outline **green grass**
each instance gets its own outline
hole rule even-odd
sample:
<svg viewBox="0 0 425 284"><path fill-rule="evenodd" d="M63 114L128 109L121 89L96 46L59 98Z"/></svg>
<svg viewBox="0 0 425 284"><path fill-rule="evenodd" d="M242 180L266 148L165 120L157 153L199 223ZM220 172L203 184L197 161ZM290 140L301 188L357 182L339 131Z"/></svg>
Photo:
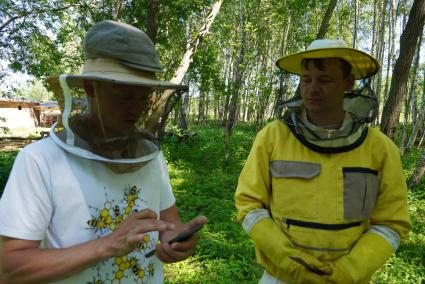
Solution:
<svg viewBox="0 0 425 284"><path fill-rule="evenodd" d="M13 164L13 162L18 152L16 151L12 151L14 152L0 152L0 197L6 184L11 169Z"/></svg>
<svg viewBox="0 0 425 284"><path fill-rule="evenodd" d="M255 263L254 247L252 242L246 235L237 221L233 198L239 174L243 166L256 133L260 126L252 125L238 125L234 130L231 142L231 155L228 160L224 160L223 144L223 130L213 123L204 126L193 128L198 134L193 141L178 142L175 137L166 137L162 143L162 149L169 165L170 176L181 217L185 222L200 214L206 215L209 219L209 223L201 230L199 242L194 256L182 262L165 265L165 271L166 283L257 283L262 273L262 268ZM409 206L414 226L413 230L403 242L397 252L373 277L373 283L425 283L425 178L421 184L409 193ZM0 153L0 191L4 187L5 181L17 152L11 153ZM417 150L405 154L402 159L406 177L413 171L419 154Z"/></svg>
<svg viewBox="0 0 425 284"><path fill-rule="evenodd" d="M374 283L392 283L396 284L403 283L425 283L425 178L420 184L409 192L409 208L413 225L413 229L402 243L399 249L396 253L373 277ZM414 149L407 153L402 158L404 173L406 178L413 172L418 158L420 154L419 150Z"/></svg>
<svg viewBox="0 0 425 284"><path fill-rule="evenodd" d="M194 129L198 134L194 141L182 143L170 138L164 140L162 145L169 167L171 181L177 200L177 205L183 219L187 221L197 215L202 214L209 218L209 222L200 233L200 241L194 257L180 263L166 265L165 273L168 283L257 283L262 270L255 262L254 249L253 245L236 220L236 214L233 197L240 171L247 156L256 132L255 127L235 128L231 143L232 154L228 160L224 160L223 143L223 131L210 125Z"/></svg>
<svg viewBox="0 0 425 284"><path fill-rule="evenodd" d="M39 138L41 132L49 131L51 129L44 127L35 127L30 129L26 128L19 128L9 129L6 131L1 131L1 128L0 131L0 138L16 137L27 138Z"/></svg>

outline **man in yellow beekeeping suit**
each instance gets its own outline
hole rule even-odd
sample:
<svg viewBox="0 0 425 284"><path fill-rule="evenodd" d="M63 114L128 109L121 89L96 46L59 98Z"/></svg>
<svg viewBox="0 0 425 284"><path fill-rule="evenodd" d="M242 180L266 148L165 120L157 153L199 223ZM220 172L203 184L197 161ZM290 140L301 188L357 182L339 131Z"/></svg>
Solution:
<svg viewBox="0 0 425 284"><path fill-rule="evenodd" d="M392 141L378 130L366 125L376 118L378 104L374 97L360 94L348 93L353 88L355 80L369 78L379 71L379 63L372 56L359 50L347 47L345 42L338 40L314 40L306 51L282 57L276 62L279 68L300 76L300 89L301 97L292 99L284 105L288 108L282 119L272 122L259 132L240 176L235 198L238 215L244 229L255 243L257 261L266 269L259 283L368 283L372 275L397 249L400 242L411 229L407 200L407 191L398 150Z"/></svg>

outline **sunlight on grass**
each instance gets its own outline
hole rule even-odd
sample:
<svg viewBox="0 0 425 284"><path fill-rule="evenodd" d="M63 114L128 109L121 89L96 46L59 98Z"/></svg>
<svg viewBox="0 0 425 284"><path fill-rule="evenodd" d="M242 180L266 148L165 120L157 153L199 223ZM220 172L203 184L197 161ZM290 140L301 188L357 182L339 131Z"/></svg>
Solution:
<svg viewBox="0 0 425 284"><path fill-rule="evenodd" d="M374 274L373 283L389 283L400 284L398 283L408 284L425 283L425 192L422 184L409 192L409 209L413 225L413 229L402 242L396 254L391 257L389 261ZM415 148L403 155L402 160L404 172L406 178L412 173L415 167L420 151Z"/></svg>
<svg viewBox="0 0 425 284"><path fill-rule="evenodd" d="M171 184L173 188L175 188L182 184L184 181L185 183L185 179L183 178L174 178L173 180L172 178Z"/></svg>
<svg viewBox="0 0 425 284"><path fill-rule="evenodd" d="M170 139L163 141L163 148L169 165L170 177L177 200L177 205L183 220L188 220L200 214L204 214L209 218L209 222L200 233L200 239L194 257L181 263L166 265L166 274L167 283L257 283L263 269L256 263L253 243L246 235L241 226L236 220L236 211L233 199L238 177L255 136L255 132L241 130L235 131L230 144L232 154L228 161L224 161L223 140L222 128L200 127L194 130L199 134L193 143L178 142Z"/></svg>
<svg viewBox="0 0 425 284"><path fill-rule="evenodd" d="M32 137L39 137L41 132L45 132L50 130L49 128L41 127L36 127L32 128L15 128L10 130L10 132L4 133L0 132L0 138L15 137L27 138Z"/></svg>
<svg viewBox="0 0 425 284"><path fill-rule="evenodd" d="M166 279L171 279L164 283L187 283L188 280L191 283L196 283L196 279L199 279L198 275L203 274L203 269L202 264L197 262L193 258L180 262L171 264L167 264L164 269L164 274Z"/></svg>

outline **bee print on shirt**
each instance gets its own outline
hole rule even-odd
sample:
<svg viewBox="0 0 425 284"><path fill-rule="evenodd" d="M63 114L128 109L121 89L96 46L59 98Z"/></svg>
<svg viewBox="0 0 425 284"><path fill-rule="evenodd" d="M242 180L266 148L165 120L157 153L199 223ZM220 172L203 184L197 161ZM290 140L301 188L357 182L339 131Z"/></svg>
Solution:
<svg viewBox="0 0 425 284"><path fill-rule="evenodd" d="M122 199L117 202L109 199L105 188L105 201L102 208L90 207L92 216L86 223L89 229L93 231L98 237L108 235L117 229L120 224L129 216L139 210L146 208L141 189L134 185L129 185L124 189ZM136 251L124 256L114 258L112 263L113 267L112 280L94 279L89 283L120 283L124 278L131 279L137 283L145 283L150 277L154 275L154 267L152 260L144 258L144 254L154 248L156 244L156 238L153 238L151 234L147 233L142 241L138 245Z"/></svg>

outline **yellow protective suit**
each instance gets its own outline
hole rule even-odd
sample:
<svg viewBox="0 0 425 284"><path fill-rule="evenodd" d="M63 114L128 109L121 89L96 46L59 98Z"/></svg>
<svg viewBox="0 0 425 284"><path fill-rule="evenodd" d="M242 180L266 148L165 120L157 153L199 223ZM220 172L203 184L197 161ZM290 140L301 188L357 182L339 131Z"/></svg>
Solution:
<svg viewBox="0 0 425 284"><path fill-rule="evenodd" d="M391 140L374 128L365 128L362 134L354 143L347 147L327 149L311 145L301 137L296 136L283 121L274 121L259 132L240 176L235 198L239 219L255 243L257 260L269 273L277 278L292 283L368 283L372 275L390 256L397 249L400 239L404 238L411 228L407 202L407 191L398 150Z"/></svg>

